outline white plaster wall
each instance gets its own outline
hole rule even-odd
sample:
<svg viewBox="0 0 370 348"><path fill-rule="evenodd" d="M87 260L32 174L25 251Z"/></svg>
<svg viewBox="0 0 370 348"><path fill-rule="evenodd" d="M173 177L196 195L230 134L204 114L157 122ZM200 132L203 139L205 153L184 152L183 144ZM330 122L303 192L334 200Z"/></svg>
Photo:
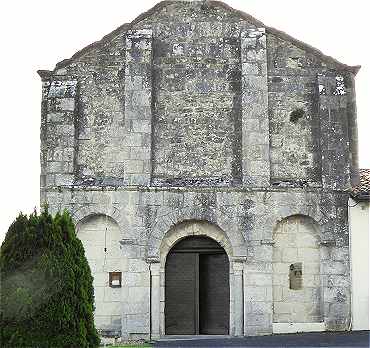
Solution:
<svg viewBox="0 0 370 348"><path fill-rule="evenodd" d="M363 202L357 203L350 198L349 205L350 235L351 259L352 281L352 330L369 330L370 326L369 325L369 240L370 224L369 217L370 203L368 202Z"/></svg>

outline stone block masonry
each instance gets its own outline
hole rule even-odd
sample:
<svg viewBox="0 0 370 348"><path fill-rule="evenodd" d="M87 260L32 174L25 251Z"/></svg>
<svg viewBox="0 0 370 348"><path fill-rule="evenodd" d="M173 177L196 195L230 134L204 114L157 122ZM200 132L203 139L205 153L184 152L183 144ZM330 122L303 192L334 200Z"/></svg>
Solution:
<svg viewBox="0 0 370 348"><path fill-rule="evenodd" d="M127 33L126 40L126 54L125 77L124 85L125 89L125 120L130 123L131 127L130 137L127 137L127 141L126 145L130 147L130 160L126 161L125 166L125 171L126 177L132 185L150 185L151 163L152 123L152 34L151 30L144 30L131 31Z"/></svg>
<svg viewBox="0 0 370 348"><path fill-rule="evenodd" d="M76 140L75 139L75 119L77 88L77 81L68 79L61 79L43 83L43 97L42 104L43 114L41 128L41 186L53 186L72 185L74 181L75 155Z"/></svg>
<svg viewBox="0 0 370 348"><path fill-rule="evenodd" d="M78 236L82 240L94 278L96 326L107 336L120 336L124 339L159 338L166 334L166 327L177 327L166 318L166 256L179 240L191 243L201 237L213 238L227 255L229 274L220 274L229 284L229 303L222 310L229 322L218 323L215 318L211 331L216 334L221 328L233 336L271 334L277 324L282 331L291 322L299 327L344 330L349 328L351 294L347 205L349 188L357 179L357 144L354 78L358 68L344 65L297 40L219 2L213 1L164 1L145 14L59 64L53 71L39 71L42 81L41 164L41 203L48 203L51 213L68 208L76 224ZM201 303L194 322L185 323L197 333L202 333L202 316L217 309L214 305ZM291 288L289 278L297 265L303 277ZM109 276L112 271L121 275L121 287L112 287ZM195 282L193 293L206 289ZM194 296L189 303L197 303L198 296Z"/></svg>
<svg viewBox="0 0 370 348"><path fill-rule="evenodd" d="M239 283L244 315L240 316L235 312L233 332L238 335L264 334L272 332L272 323L292 319L287 299L291 300L297 310L302 303L306 307L294 315L303 314L320 297L320 313L313 321L324 318L328 329L346 328L348 315L335 312L335 303L349 307L349 280L348 249L341 245L341 220L339 215L327 216L327 201L317 189L306 191L299 189L271 189L263 193L259 189L246 191L235 188L214 189L171 188L132 189L128 187L116 189L82 188L66 189L61 192L50 189L44 191L53 213L64 207L71 211L80 232L87 226L84 217L101 216L101 227L96 225L97 234L90 237L95 249L85 242L85 247L93 253L103 253L103 248L96 247L98 239L106 228L105 215L112 216L119 230L119 264L105 263L111 271L122 270L123 286L121 290L122 322L120 329L125 337L133 337L134 333L148 338L150 328L149 324L151 309L159 311L165 300L160 289L151 289L158 296L152 300L152 307L149 306L151 272L160 260L165 247L169 247L181 237L171 234L171 229L182 221L206 221L226 232L219 237L209 230L209 235L230 248L226 248L231 258L235 286ZM278 240L274 232L280 226L277 221L303 215L315 229L317 241L310 236L298 234L297 220L292 219L296 234L292 240L288 230L283 231ZM304 289L295 293L288 289L289 265L300 260L304 263ZM96 274L97 287L106 286L107 276ZM116 314L107 313L105 322L99 321L101 326L109 327L108 318L114 319ZM160 318L152 318L158 325L158 335L164 333ZM330 231L337 231L328 242L325 230L330 227ZM117 299L105 293L104 301L115 303ZM321 297L311 291L318 287L323 292ZM164 264L158 264L160 274L164 277ZM93 270L104 260L96 258ZM335 324L339 314L342 321L342 325ZM312 252L319 263L312 264ZM335 199L338 205L334 210L341 206L341 199ZM235 287L235 301L240 298ZM113 234L113 227L108 227L108 233ZM238 328L241 319L245 324ZM270 195L270 199L266 201L266 195ZM336 193L341 197L345 193ZM135 324L140 319L142 324ZM160 282L155 278L151 281ZM158 300L158 306L153 302ZM153 272L152 277L157 277Z"/></svg>
<svg viewBox="0 0 370 348"><path fill-rule="evenodd" d="M351 187L350 180L349 143L349 133L350 131L347 116L347 102L345 81L343 76L339 74L333 74L320 74L318 77L318 85L320 97L321 131L322 166L323 178L323 186L328 187L339 188L344 190Z"/></svg>
<svg viewBox="0 0 370 348"><path fill-rule="evenodd" d="M225 37L222 31L214 30L216 23L196 22L190 30L188 23L173 22L165 30L157 30L154 42L154 70L156 87L154 93L155 99L153 141L153 182L157 185L181 186L189 182L195 182L199 185L225 184L241 181L240 154L241 150L240 137L241 124L240 120L241 104L240 86L241 82L240 48L239 39ZM199 42L198 32L207 39L203 42Z"/></svg>
<svg viewBox="0 0 370 348"><path fill-rule="evenodd" d="M241 54L242 76L242 140L243 158L242 162L243 166L243 183L249 186L254 186L261 187L269 185L270 177L269 133L268 110L267 68L266 37L264 28L250 29L241 33Z"/></svg>

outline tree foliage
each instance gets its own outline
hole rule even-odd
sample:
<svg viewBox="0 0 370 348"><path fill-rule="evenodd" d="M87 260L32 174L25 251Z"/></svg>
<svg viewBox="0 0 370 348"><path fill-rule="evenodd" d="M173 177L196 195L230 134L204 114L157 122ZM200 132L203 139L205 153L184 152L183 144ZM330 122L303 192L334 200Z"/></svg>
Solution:
<svg viewBox="0 0 370 348"><path fill-rule="evenodd" d="M46 209L39 216L36 212L28 216L20 214L10 227L1 248L0 259L1 282L0 319L2 347L51 347L55 348L64 347L96 347L100 343L93 321L94 298L91 273L81 241L76 237L74 226L71 217L67 212L59 213L53 218Z"/></svg>

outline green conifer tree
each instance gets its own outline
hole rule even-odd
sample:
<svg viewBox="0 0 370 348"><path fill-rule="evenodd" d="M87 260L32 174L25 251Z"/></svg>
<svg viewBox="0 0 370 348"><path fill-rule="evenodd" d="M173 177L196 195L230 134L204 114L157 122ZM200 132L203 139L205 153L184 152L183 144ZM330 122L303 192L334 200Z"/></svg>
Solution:
<svg viewBox="0 0 370 348"><path fill-rule="evenodd" d="M67 212L51 217L46 208L39 216L36 212L28 216L20 214L10 227L1 248L0 259L1 283L0 315L1 337L1 347L21 347L56 348L63 347L97 347L100 341L93 321L94 298L91 272L85 256L81 241L76 237L74 226L70 216Z"/></svg>

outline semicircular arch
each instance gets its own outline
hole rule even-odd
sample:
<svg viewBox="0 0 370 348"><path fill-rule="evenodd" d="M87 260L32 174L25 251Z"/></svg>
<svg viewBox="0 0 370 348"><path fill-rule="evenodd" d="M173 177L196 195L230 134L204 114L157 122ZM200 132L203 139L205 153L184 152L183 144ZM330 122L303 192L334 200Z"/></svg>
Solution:
<svg viewBox="0 0 370 348"><path fill-rule="evenodd" d="M111 218L119 227L121 231L120 214L118 209L114 207L110 206L98 205L100 206L84 206L72 212L71 215L73 221L76 227L80 225L84 221L85 221L93 216L98 216L102 215Z"/></svg>
<svg viewBox="0 0 370 348"><path fill-rule="evenodd" d="M166 258L171 249L180 241L188 237L195 236L201 236L210 238L217 242L225 251L229 259L234 255L233 247L228 237L224 231L218 226L212 223L205 221L187 220L182 222L171 227L162 240L159 248L160 252L160 262L163 267L165 264Z"/></svg>
<svg viewBox="0 0 370 348"><path fill-rule="evenodd" d="M274 234L278 231L282 224L283 224L292 220L298 220L302 221L306 224L309 224L311 233L313 232L313 233L318 240L320 240L320 225L318 221L317 221L311 216L299 213L300 214L294 214L286 216L278 220L273 228L273 234Z"/></svg>
<svg viewBox="0 0 370 348"><path fill-rule="evenodd" d="M197 210L186 208L177 210L171 214L160 217L154 226L148 238L148 257L157 258L161 257L161 248L164 239L173 234L177 227L184 223L195 222L206 224L210 226L214 226L213 233L211 227L209 233L219 236L219 240L215 239L217 242L226 243L229 251L228 254L235 256L246 256L245 240L241 231L232 219L214 208L208 207L207 209ZM216 229L223 232L216 233ZM178 238L181 238L180 233ZM213 238L211 234L209 237ZM194 232L189 232L190 234Z"/></svg>

